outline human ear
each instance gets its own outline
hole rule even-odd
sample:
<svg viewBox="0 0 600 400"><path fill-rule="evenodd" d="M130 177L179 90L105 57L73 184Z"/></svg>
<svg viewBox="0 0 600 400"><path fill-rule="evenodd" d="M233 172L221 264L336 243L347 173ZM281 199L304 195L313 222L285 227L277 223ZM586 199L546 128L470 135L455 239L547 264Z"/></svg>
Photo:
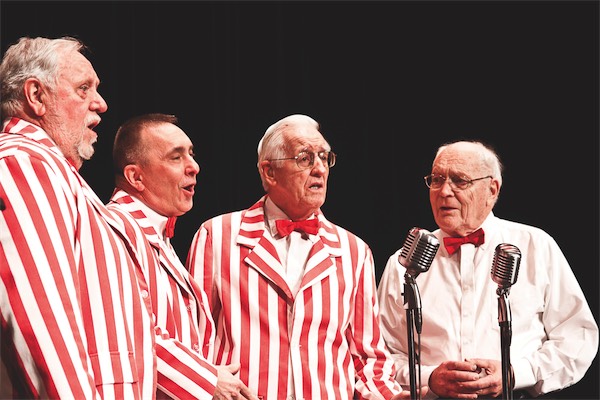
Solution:
<svg viewBox="0 0 600 400"><path fill-rule="evenodd" d="M272 166L271 162L267 160L263 160L260 164L260 173L264 178L266 180L270 182L272 182L275 180L274 175L274 169Z"/></svg>
<svg viewBox="0 0 600 400"><path fill-rule="evenodd" d="M37 117L43 116L46 112L46 106L44 103L46 99L45 93L45 89L39 80L35 78L28 78L25 82L23 87L25 99L29 107Z"/></svg>
<svg viewBox="0 0 600 400"><path fill-rule="evenodd" d="M134 164L130 164L125 167L123 171L123 175L130 186L134 188L140 192L144 190L145 186L143 182L143 177L140 168Z"/></svg>

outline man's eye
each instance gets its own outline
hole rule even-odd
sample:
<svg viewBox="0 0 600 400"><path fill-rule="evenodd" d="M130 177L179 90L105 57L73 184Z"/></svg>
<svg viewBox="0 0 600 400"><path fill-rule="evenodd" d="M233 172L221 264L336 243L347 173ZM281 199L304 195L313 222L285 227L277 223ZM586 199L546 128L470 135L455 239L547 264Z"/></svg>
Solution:
<svg viewBox="0 0 600 400"><path fill-rule="evenodd" d="M462 178L457 177L453 177L452 180L457 187L463 187L467 185L470 182Z"/></svg>
<svg viewBox="0 0 600 400"><path fill-rule="evenodd" d="M442 176L433 176L432 179L432 183L435 184L443 184L445 180L446 179Z"/></svg>
<svg viewBox="0 0 600 400"><path fill-rule="evenodd" d="M302 162L304 162L310 160L310 156L307 153L303 152L298 155L298 160Z"/></svg>

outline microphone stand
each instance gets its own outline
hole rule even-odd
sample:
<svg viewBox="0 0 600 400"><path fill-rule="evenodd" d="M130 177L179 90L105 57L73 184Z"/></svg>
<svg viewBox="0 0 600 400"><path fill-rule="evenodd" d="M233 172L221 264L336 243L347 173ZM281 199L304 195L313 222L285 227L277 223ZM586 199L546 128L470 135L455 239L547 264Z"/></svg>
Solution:
<svg viewBox="0 0 600 400"><path fill-rule="evenodd" d="M500 328L501 338L502 366L502 400L513 400L513 386L511 370L510 355L510 347L512 334L510 305L508 299L509 290L500 287L496 290L498 297L498 319Z"/></svg>
<svg viewBox="0 0 600 400"><path fill-rule="evenodd" d="M411 399L420 399L420 393L417 397L416 368L418 363L420 372L420 362L416 356L413 328L420 336L422 326L420 293L414 277L405 272L404 297L404 306L406 310L407 326L406 324L409 361L409 367L410 387Z"/></svg>

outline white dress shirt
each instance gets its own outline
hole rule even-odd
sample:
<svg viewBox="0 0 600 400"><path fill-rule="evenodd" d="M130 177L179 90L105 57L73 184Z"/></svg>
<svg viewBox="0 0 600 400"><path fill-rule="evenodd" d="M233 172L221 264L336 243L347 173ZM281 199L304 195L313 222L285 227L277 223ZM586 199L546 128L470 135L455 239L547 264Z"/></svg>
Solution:
<svg viewBox="0 0 600 400"><path fill-rule="evenodd" d="M401 391L400 385L394 380L394 363L386 348L379 326L375 274L372 254L367 244L357 236L327 220L320 210L314 211L318 222L318 230L307 260L299 290L295 293L290 288L277 237L272 235L273 223L266 227L265 195L249 208L216 216L202 223L192 241L186 264L207 293L216 327L215 362L219 364L240 362L239 378L258 396L267 399L351 400L357 398L390 399Z"/></svg>
<svg viewBox="0 0 600 400"><path fill-rule="evenodd" d="M265 213L269 231L276 240L275 245L283 265L286 269L286 279L295 296L299 288L302 278L310 250L316 240L317 236L296 231L292 231L288 236L282 237L278 232L275 221L281 219L290 219L283 211L272 202L268 197L265 203ZM314 218L313 214L309 219Z"/></svg>
<svg viewBox="0 0 600 400"><path fill-rule="evenodd" d="M450 256L443 245L443 237L449 236L439 229L433 232L441 244L429 270L417 276L416 281L420 293L423 318L420 355L422 384L427 384L432 371L443 361L482 358L501 360L501 343L498 316L498 286L491 278L491 268L496 246L501 243L512 244L519 248L522 254L517 280L511 288L508 297L512 318L512 340L510 344L510 359L515 375L515 389L526 389L533 395L552 392L572 385L581 379L591 364L598 349L598 327L580 286L564 255L553 238L538 228L497 218L491 213L482 226L485 233L485 243L476 248L471 244L463 244L458 252ZM408 387L410 373L408 364L406 319L402 292L405 269L398 261L401 248L389 258L378 287L382 331L387 344L395 359L398 370L396 380ZM431 390L427 397L435 397Z"/></svg>

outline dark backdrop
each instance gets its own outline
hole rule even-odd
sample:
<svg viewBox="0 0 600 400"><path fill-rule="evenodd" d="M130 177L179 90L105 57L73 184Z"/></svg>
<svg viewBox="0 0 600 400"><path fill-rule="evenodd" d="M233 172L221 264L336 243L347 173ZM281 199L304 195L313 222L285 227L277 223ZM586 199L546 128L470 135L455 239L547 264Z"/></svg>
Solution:
<svg viewBox="0 0 600 400"><path fill-rule="evenodd" d="M1 0L1 52L20 37L72 35L82 38L93 51L90 57L103 83L99 90L110 106L97 130L99 134L96 154L80 171L106 202L112 191L111 144L118 125L133 115L150 112L176 113L182 127L193 140L201 169L193 209L178 220L174 244L183 260L193 234L202 221L217 214L248 207L263 194L256 166L256 146L267 126L291 113L305 113L318 120L339 158L331 173L327 201L323 209L328 218L361 236L372 247L379 277L388 257L401 246L411 226L435 229L422 176L428 174L437 145L455 139L480 139L496 147L506 165L504 185L495 212L500 217L538 226L550 233L563 248L598 320L598 258L599 17L599 1L430 1L242 2L170 1L37 2ZM597 359L581 383L568 390L568 398L598 399L598 364Z"/></svg>

